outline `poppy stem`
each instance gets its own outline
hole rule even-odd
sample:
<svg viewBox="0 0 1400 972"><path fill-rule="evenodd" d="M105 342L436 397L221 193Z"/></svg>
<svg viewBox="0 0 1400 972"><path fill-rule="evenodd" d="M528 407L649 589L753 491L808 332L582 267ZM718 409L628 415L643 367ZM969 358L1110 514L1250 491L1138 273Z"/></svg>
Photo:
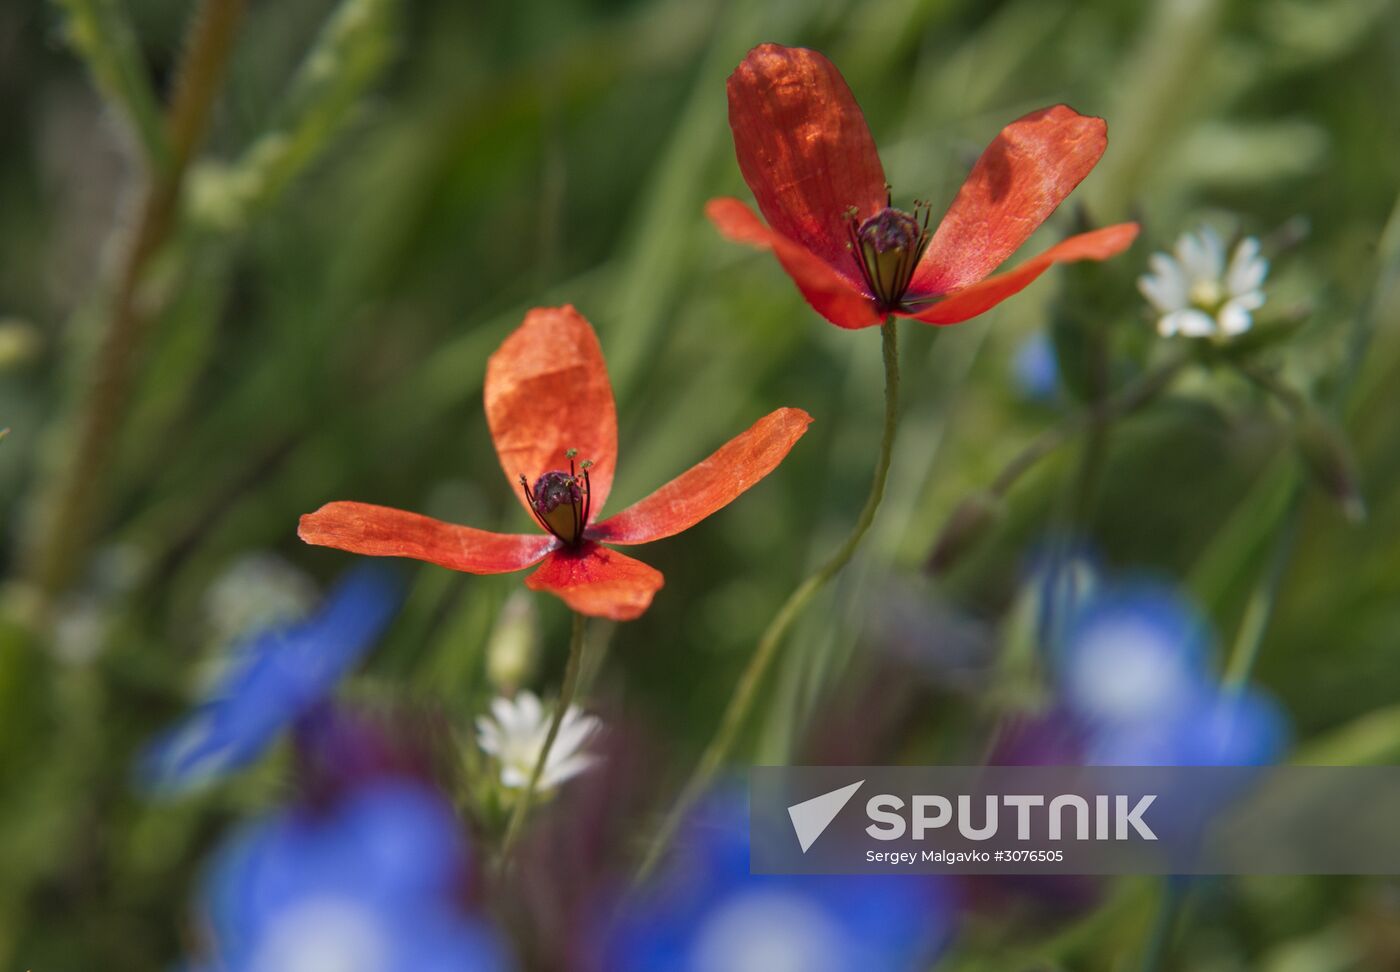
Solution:
<svg viewBox="0 0 1400 972"><path fill-rule="evenodd" d="M586 620L584 615L575 612L572 617L572 626L568 657L558 699L548 732L526 785L520 795L509 819L500 850L500 868L504 870L511 851L522 829L564 718L571 705L577 687L583 652Z"/></svg>
<svg viewBox="0 0 1400 972"><path fill-rule="evenodd" d="M833 554L795 588L765 629L724 713L716 733L651 844L635 878L639 882L645 880L660 861L689 809L707 790L719 768L729 756L755 702L761 682L777 656L785 635L816 593L851 560L872 525L884 495L899 416L899 371L896 320L891 314L881 326L885 384L884 424L879 454L867 501L845 542Z"/></svg>

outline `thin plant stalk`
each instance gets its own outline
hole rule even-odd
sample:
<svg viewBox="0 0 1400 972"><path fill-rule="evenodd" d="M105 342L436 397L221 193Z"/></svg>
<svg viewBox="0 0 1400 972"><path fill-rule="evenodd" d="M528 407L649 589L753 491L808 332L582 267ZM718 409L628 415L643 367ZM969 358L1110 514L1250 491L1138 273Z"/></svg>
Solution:
<svg viewBox="0 0 1400 972"><path fill-rule="evenodd" d="M1284 471L1279 496L1284 498L1276 514L1245 524L1260 536L1269 531L1279 531L1269 560L1252 593L1234 645L1225 676L1226 690L1238 695L1251 676L1259 658L1263 637L1277 603L1278 589L1293 552L1299 527L1301 489L1295 473ZM1399 196L1382 231L1377 279L1359 313L1354 317L1349 342L1349 353L1337 389L1338 411L1344 415L1355 394L1365 354L1375 336L1378 311L1400 277L1400 200ZM1176 890L1169 885L1158 916L1158 929L1147 951L1142 972L1157 972L1165 955L1167 945L1158 941L1162 925L1175 926L1186 889ZM1276 396L1295 417L1308 406L1306 400L1267 371L1245 367L1245 376ZM1237 516L1248 515L1259 503L1258 488L1239 505ZM1230 550L1251 550L1254 545L1240 542L1230 535ZM1274 488L1274 477L1266 477L1262 485L1265 490ZM1222 571L1219 576L1230 576L1230 572Z"/></svg>
<svg viewBox="0 0 1400 972"><path fill-rule="evenodd" d="M141 289L149 266L175 227L184 178L189 163L204 136L246 0L204 0L193 20L165 119L169 147L167 163L152 168L121 263L96 356L79 412L76 440L67 463L58 470L58 480L41 494L54 497L43 521L30 572L46 602L70 584L99 515L104 486L131 393L137 355L152 313L141 301Z"/></svg>
<svg viewBox="0 0 1400 972"><path fill-rule="evenodd" d="M720 726L654 839L636 876L640 882L650 874L669 845L682 819L698 798L706 791L718 770L731 753L756 700L759 687L778 654L786 634L814 596L851 560L873 523L885 491L898 422L899 404L899 375L897 325L892 315L881 326L882 350L885 378L885 401L882 439L869 494L857 521L843 544L796 587L766 627L721 719Z"/></svg>
<svg viewBox="0 0 1400 972"><path fill-rule="evenodd" d="M1168 878L1164 883L1161 902L1155 916L1141 966L1141 972L1160 972L1169 954L1183 911L1189 884L1184 879Z"/></svg>
<svg viewBox="0 0 1400 972"><path fill-rule="evenodd" d="M1294 547L1298 529L1299 513L1302 493L1301 485L1295 481L1289 502L1281 521L1269 562L1257 581L1246 608L1238 630L1224 678L1227 691L1237 695L1248 682L1258 659L1263 639L1274 611L1280 586Z"/></svg>
<svg viewBox="0 0 1400 972"><path fill-rule="evenodd" d="M572 703L578 683L585 640L586 623L583 614L574 613L568 656L558 699L548 732L525 787L520 793L508 822L500 850L500 866L504 867L522 830L565 716Z"/></svg>
<svg viewBox="0 0 1400 972"><path fill-rule="evenodd" d="M169 164L168 134L163 114L142 60L138 41L122 5L114 0L58 0L58 5L67 12L66 40L86 61L95 83L104 96L123 110L142 149L146 164L159 171Z"/></svg>

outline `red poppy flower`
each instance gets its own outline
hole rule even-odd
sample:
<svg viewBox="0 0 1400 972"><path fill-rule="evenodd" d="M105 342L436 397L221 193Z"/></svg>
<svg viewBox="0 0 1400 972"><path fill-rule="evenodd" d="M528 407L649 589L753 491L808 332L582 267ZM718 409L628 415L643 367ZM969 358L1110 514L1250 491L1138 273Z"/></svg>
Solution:
<svg viewBox="0 0 1400 972"><path fill-rule="evenodd" d="M854 97L834 64L815 51L769 44L754 48L728 79L729 116L740 168L768 225L736 198L712 199L706 211L721 232L735 241L772 250L812 307L833 323L846 328L868 328L892 314L935 324L954 324L982 313L1024 288L1055 262L1108 258L1128 247L1138 232L1136 223L1124 223L1073 236L1008 272L989 277L1049 216L1098 161L1106 147L1106 122L1059 105L1034 112L1005 127L982 154L940 224L930 234L928 203L915 203L913 213L893 208L876 146Z"/></svg>
<svg viewBox="0 0 1400 972"><path fill-rule="evenodd" d="M706 459L639 502L601 522L593 522L610 493L617 451L616 414L612 390L597 337L587 320L571 306L533 310L488 361L484 390L486 418L505 477L543 532L533 535L506 535L448 523L414 513L357 502L333 502L301 518L298 534L305 542L375 556L407 557L474 574L507 573L543 562L526 580L528 588L552 592L578 613L621 620L635 619L647 609L664 576L654 568L601 545L600 541L622 545L641 544L675 535L718 511L774 470L809 426L812 417L800 409L783 408L769 414Z"/></svg>

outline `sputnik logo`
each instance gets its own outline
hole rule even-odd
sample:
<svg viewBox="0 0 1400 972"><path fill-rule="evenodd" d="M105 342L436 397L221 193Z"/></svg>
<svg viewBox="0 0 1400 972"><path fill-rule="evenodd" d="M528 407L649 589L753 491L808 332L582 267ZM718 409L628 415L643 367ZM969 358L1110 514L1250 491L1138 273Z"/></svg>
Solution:
<svg viewBox="0 0 1400 972"><path fill-rule="evenodd" d="M788 812L802 851L804 854L828 827L866 780L862 780L788 807Z"/></svg>

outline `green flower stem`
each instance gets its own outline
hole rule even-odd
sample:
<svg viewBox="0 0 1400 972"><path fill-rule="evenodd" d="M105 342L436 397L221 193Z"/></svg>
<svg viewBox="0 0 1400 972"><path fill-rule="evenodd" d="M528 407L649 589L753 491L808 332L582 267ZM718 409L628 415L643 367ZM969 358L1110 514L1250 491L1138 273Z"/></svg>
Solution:
<svg viewBox="0 0 1400 972"><path fill-rule="evenodd" d="M1278 589L1296 543L1302 498L1301 483L1291 471L1262 476L1260 484L1242 502L1195 573L1210 582L1196 585L1217 594L1261 539L1278 530L1270 559L1252 592L1235 641L1224 679L1227 692L1238 693L1249 680L1258 659L1267 627L1277 602ZM1348 357L1337 386L1337 409L1342 415L1355 400L1364 359L1374 337L1379 309L1400 279L1400 198L1398 196L1381 236L1376 282L1358 314L1353 319ZM1157 928L1147 951L1142 972L1157 972L1164 960L1171 931L1177 925L1189 884L1177 890L1168 884L1159 914ZM1246 377L1277 398L1296 417L1309 407L1308 401L1269 372L1252 366L1240 369ZM1242 523L1238 531L1231 529L1238 519ZM1267 515L1259 516L1255 511L1263 507ZM1277 506L1267 501L1277 494Z"/></svg>
<svg viewBox="0 0 1400 972"><path fill-rule="evenodd" d="M1255 533L1258 537L1279 529L1270 559L1251 593L1231 654L1224 680L1228 689L1236 692L1249 680L1258 657L1262 640L1276 604L1279 587L1296 543L1302 500L1302 485L1292 473L1285 472L1277 513L1260 521ZM1356 400L1362 363L1374 335L1378 309L1400 279L1400 200L1398 196L1381 234L1376 282L1353 321L1348 357L1337 387L1336 408L1343 415ZM1236 366L1245 377L1279 401L1297 419L1312 407L1304 396L1278 378L1274 372L1245 361ZM1255 546L1230 535L1227 550L1251 551ZM1259 506L1256 489L1239 507L1248 512ZM1225 577L1234 575L1234 564L1211 575Z"/></svg>
<svg viewBox="0 0 1400 972"><path fill-rule="evenodd" d="M1165 878L1161 900L1153 924L1141 967L1141 972L1160 972L1169 953L1183 910L1189 885L1180 879Z"/></svg>
<svg viewBox="0 0 1400 972"><path fill-rule="evenodd" d="M896 320L891 316L881 325L882 349L885 377L885 399L883 433L872 484L865 505L845 542L792 592L765 629L725 711L717 731L650 846L636 877L641 882L651 873L669 845L682 819L707 788L732 750L751 711L764 676L771 667L789 629L815 595L850 561L873 523L885 491L898 421L899 387L898 346Z"/></svg>
<svg viewBox="0 0 1400 972"><path fill-rule="evenodd" d="M1289 386L1272 371L1251 361L1239 361L1234 364L1236 371L1252 383L1283 405L1294 418L1300 418L1307 413L1309 406L1305 397Z"/></svg>
<svg viewBox="0 0 1400 972"><path fill-rule="evenodd" d="M1084 426L1084 436L1077 470L1074 475L1073 486L1067 501L1069 525L1073 533L1081 533L1087 530L1097 497L1110 442L1113 425L1112 417L1106 414L1101 400L1089 408Z"/></svg>
<svg viewBox="0 0 1400 972"><path fill-rule="evenodd" d="M574 613L568 656L556 708L545 740L524 790L520 794L509 820L500 849L500 863L503 869L523 827L564 718L572 702L578 683L584 646L586 622L582 614Z"/></svg>
<svg viewBox="0 0 1400 972"><path fill-rule="evenodd" d="M1297 535L1302 494L1301 484L1295 480L1284 512L1279 521L1279 530L1269 562L1255 584L1240 624L1225 673L1224 684L1228 692L1237 693L1247 684L1258 658L1263 639L1274 610L1280 585L1291 556Z"/></svg>
<svg viewBox="0 0 1400 972"><path fill-rule="evenodd" d="M176 78L173 98L165 116L169 158L152 168L122 263L78 418L77 438L66 464L57 471L57 483L48 483L39 495L55 497L45 512L31 570L33 579L46 603L70 584L97 521L106 478L131 392L137 355L152 312L140 300L140 289L150 264L174 229L187 166L204 135L246 0L203 0L191 27Z"/></svg>

